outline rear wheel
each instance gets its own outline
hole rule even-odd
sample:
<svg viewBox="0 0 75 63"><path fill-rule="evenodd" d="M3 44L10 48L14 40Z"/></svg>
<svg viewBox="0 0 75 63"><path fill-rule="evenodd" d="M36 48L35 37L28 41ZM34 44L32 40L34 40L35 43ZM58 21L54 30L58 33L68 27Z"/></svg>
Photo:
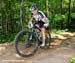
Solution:
<svg viewBox="0 0 75 63"><path fill-rule="evenodd" d="M46 46L48 46L49 48L51 41L51 35L49 31L50 30L47 30L46 35L46 39L45 43L46 41Z"/></svg>
<svg viewBox="0 0 75 63"><path fill-rule="evenodd" d="M16 51L19 55L23 57L27 57L31 56L37 51L38 47L38 43L36 37L33 38L35 39L29 40L29 33L31 32L27 31L23 30L24 31L20 31L16 36L14 41L15 43L15 47Z"/></svg>

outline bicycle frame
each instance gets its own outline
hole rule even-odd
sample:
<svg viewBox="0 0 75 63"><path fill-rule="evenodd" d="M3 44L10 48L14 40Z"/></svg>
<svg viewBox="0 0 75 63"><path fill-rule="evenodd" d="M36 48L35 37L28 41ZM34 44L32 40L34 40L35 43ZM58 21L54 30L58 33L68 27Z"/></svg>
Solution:
<svg viewBox="0 0 75 63"><path fill-rule="evenodd" d="M38 28L40 34L41 29L37 27L35 28L30 29L30 31L29 38L31 35L36 37L38 39L38 43L40 41L38 32L37 31Z"/></svg>

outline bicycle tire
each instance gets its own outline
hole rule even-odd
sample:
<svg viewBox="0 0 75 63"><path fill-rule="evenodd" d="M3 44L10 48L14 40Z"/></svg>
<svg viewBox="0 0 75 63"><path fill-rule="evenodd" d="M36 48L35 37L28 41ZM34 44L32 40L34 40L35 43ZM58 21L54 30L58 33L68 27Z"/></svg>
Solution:
<svg viewBox="0 0 75 63"><path fill-rule="evenodd" d="M50 46L51 40L51 35L49 31L48 30L46 37L46 46L48 43L48 46Z"/></svg>
<svg viewBox="0 0 75 63"><path fill-rule="evenodd" d="M15 37L14 43L15 49L18 54L23 57L29 57L35 54L38 48L38 41L35 35L35 39L36 41L35 40L36 45L34 49L31 53L32 54L24 54L26 53L23 54L19 51L18 46L19 41L18 40L20 36L24 33L29 33L29 31L27 30L23 30L19 32ZM28 38L27 37L27 39L28 39Z"/></svg>

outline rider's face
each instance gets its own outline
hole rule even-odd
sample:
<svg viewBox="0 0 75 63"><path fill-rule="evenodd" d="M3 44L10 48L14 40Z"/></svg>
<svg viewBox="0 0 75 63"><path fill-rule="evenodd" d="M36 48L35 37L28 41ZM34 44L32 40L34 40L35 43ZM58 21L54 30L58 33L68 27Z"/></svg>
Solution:
<svg viewBox="0 0 75 63"><path fill-rule="evenodd" d="M33 15L37 15L38 11L37 9L35 10L33 10L32 13Z"/></svg>

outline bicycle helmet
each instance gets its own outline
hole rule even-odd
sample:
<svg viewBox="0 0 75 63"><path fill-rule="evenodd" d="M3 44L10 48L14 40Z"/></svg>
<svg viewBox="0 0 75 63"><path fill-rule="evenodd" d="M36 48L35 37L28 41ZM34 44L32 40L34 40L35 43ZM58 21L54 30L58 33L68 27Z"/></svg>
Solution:
<svg viewBox="0 0 75 63"><path fill-rule="evenodd" d="M30 8L30 11L36 10L37 8L36 4L32 4Z"/></svg>

